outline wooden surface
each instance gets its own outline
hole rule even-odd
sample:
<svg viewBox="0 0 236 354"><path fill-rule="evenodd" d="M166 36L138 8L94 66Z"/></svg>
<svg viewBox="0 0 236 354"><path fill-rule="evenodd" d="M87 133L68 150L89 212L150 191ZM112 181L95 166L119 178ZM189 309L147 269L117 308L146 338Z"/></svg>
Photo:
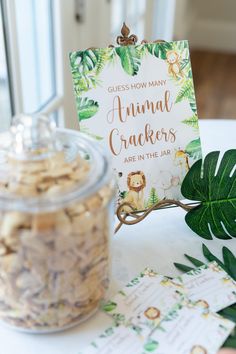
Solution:
<svg viewBox="0 0 236 354"><path fill-rule="evenodd" d="M195 87L198 110L198 116L201 118L225 118L236 119L236 54L211 52L196 50L191 50L191 45L190 48L191 58L192 64L193 76Z"/></svg>

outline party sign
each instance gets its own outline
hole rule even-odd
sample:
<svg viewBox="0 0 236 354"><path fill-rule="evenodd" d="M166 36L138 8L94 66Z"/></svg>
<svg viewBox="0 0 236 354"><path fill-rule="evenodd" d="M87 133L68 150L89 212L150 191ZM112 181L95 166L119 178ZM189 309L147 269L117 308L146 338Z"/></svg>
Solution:
<svg viewBox="0 0 236 354"><path fill-rule="evenodd" d="M181 183L194 161L201 158L201 147L199 134L197 113L188 43L187 41L149 43L129 46L92 49L70 53L70 57L80 130L96 139L108 149L112 159L118 185L118 203L128 202L137 210L142 210L148 208L161 199L181 199Z"/></svg>

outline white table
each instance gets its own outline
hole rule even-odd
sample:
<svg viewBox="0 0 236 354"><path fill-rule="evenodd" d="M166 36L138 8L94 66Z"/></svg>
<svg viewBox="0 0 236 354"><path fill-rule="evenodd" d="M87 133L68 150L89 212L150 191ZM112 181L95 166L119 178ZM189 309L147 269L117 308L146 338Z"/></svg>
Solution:
<svg viewBox="0 0 236 354"><path fill-rule="evenodd" d="M186 253L203 260L201 249L203 241L216 255L221 256L221 248L225 244L236 253L236 239L225 241L214 239L214 241L207 241L201 238L192 232L184 222L184 218L185 212L179 208L175 208L156 212L138 225L130 226L123 226L112 241L112 254L113 262L112 279L110 293L113 294L124 285L140 271L147 266L153 267L163 274L173 276L179 273L173 265L173 261L187 263L183 256ZM46 335L34 335L15 332L4 327L0 327L0 354L76 354L87 345L93 338L99 334L112 323L111 319L105 314L99 312L82 324L74 328L61 333ZM232 148L236 148L236 120L201 120L200 125L204 155L208 152L214 150L219 150L223 151Z"/></svg>

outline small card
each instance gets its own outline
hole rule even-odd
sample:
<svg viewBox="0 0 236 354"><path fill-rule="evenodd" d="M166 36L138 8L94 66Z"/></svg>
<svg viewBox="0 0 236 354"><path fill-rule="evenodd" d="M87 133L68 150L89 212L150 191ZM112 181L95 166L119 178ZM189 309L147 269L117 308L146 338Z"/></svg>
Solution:
<svg viewBox="0 0 236 354"><path fill-rule="evenodd" d="M204 307L196 305L189 301L184 301L173 308L152 334L150 343L155 343L157 348L153 352L157 354L215 354L225 341L232 331L235 325L234 323L214 313L207 311Z"/></svg>
<svg viewBox="0 0 236 354"><path fill-rule="evenodd" d="M180 284L184 286L187 295L192 301L196 301L202 304L206 309L209 308L212 312L217 312L224 308L236 303L236 283L215 261L200 267L196 269L190 271L174 279L175 282Z"/></svg>
<svg viewBox="0 0 236 354"><path fill-rule="evenodd" d="M156 326L172 307L175 304L183 298L184 294L184 286L179 282L175 282L168 278L158 274L154 271L146 268L142 273L131 281L110 301L103 306L103 310L112 316L117 324L126 324L131 322L135 325L146 322L149 327Z"/></svg>
<svg viewBox="0 0 236 354"><path fill-rule="evenodd" d="M147 336L143 333L143 328L134 326L126 327L122 325L118 327L109 328L86 348L82 353L85 354L128 354L132 353L139 354L151 353L162 354L215 354L224 342L234 328L234 323L228 320L224 319L220 316L206 311L201 306L197 306L184 299L181 303L175 305L168 314L152 332Z"/></svg>
<svg viewBox="0 0 236 354"><path fill-rule="evenodd" d="M128 327L122 325L118 327L111 327L106 330L97 338L83 351L78 353L79 354L127 354L134 353L136 354L143 353L142 348L144 344L144 339L139 336L135 331Z"/></svg>

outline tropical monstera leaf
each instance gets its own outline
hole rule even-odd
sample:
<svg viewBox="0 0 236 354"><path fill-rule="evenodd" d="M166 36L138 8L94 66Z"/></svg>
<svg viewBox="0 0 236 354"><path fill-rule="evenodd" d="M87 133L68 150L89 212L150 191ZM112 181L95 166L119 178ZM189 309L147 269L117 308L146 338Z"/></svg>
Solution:
<svg viewBox="0 0 236 354"><path fill-rule="evenodd" d="M94 69L98 61L99 57L99 53L100 52L89 49L88 50L79 52L78 57L79 55L80 61L78 64L82 69L83 71L83 73L85 73Z"/></svg>
<svg viewBox="0 0 236 354"><path fill-rule="evenodd" d="M217 168L219 156L219 151L212 152L207 155L203 163L200 159L191 167L184 180L181 188L181 192L184 197L188 199L201 202L198 206L188 212L185 217L186 222L192 230L205 239L213 239L212 234L220 239L230 239L236 236L236 155L236 149L232 150L228 150L224 155L221 161L218 170Z"/></svg>
<svg viewBox="0 0 236 354"><path fill-rule="evenodd" d="M126 72L128 74L132 76L137 75L141 62L139 53L135 47L133 46L129 46L125 47L117 47L116 50L117 53L120 58L122 67Z"/></svg>
<svg viewBox="0 0 236 354"><path fill-rule="evenodd" d="M153 43L147 44L147 48L150 53L158 58L165 60L167 59L166 54L168 51L172 49L172 47L171 43L165 42L167 43L161 42L159 43Z"/></svg>
<svg viewBox="0 0 236 354"><path fill-rule="evenodd" d="M78 117L79 115L79 121L85 120L90 118L96 114L99 108L99 106L98 102L95 101L86 97L84 98L78 97L76 98Z"/></svg>

